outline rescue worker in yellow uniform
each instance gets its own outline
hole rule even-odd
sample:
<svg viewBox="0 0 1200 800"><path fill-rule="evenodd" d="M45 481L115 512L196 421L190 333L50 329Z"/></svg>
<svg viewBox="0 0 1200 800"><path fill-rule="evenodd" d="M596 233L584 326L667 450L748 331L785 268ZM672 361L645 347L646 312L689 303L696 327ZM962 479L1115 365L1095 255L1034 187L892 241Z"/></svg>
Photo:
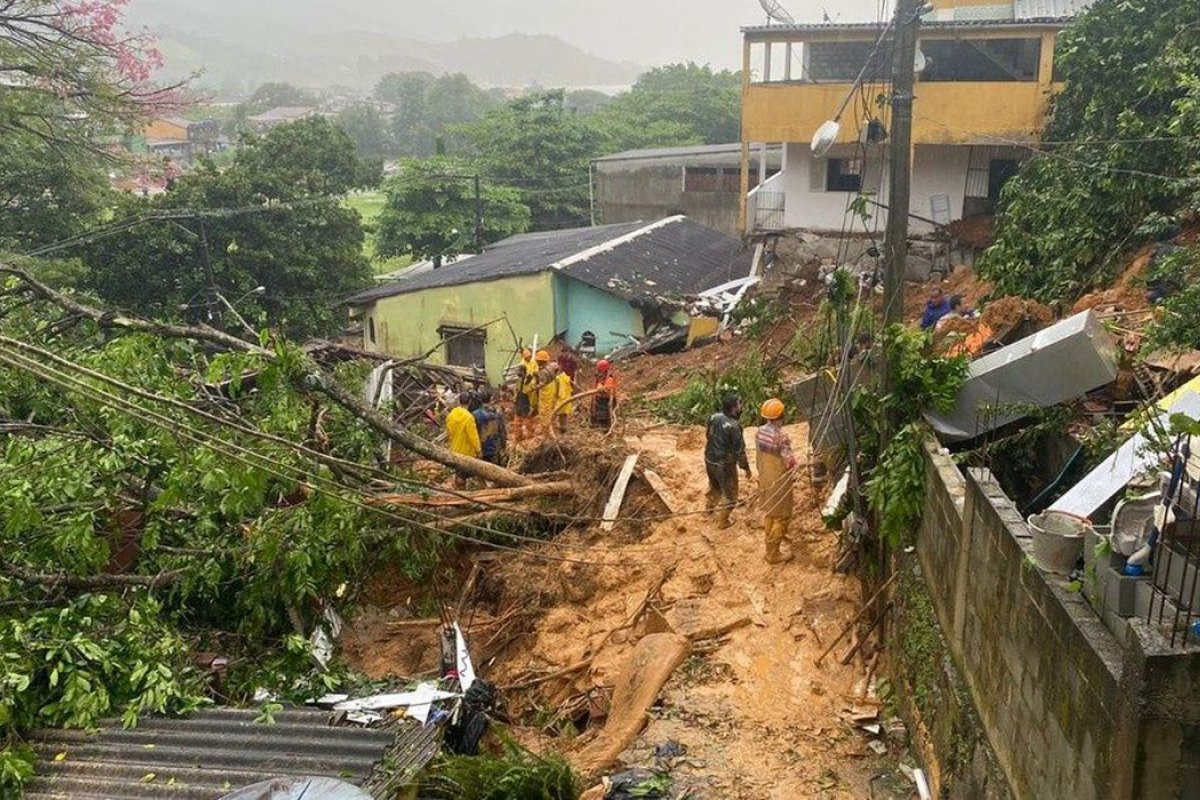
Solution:
<svg viewBox="0 0 1200 800"><path fill-rule="evenodd" d="M566 431L569 416L574 412L574 405L570 401L574 393L573 381L570 375L560 367L556 380L557 384L556 407L565 403L559 415L554 421L557 425L560 432Z"/></svg>
<svg viewBox="0 0 1200 800"><path fill-rule="evenodd" d="M528 437L530 427L536 415L537 405L537 379L538 367L535 362L533 353L529 348L523 349L515 401L514 439L518 440Z"/></svg>
<svg viewBox="0 0 1200 800"><path fill-rule="evenodd" d="M557 404L558 388L557 378L559 373L558 365L551 362L550 354L544 350L539 350L536 356L536 360L539 366L536 382L537 390L537 414L540 431L547 436L550 432L551 416Z"/></svg>
<svg viewBox="0 0 1200 800"><path fill-rule="evenodd" d="M482 454L482 447L475 417L469 409L471 394L464 392L458 396L458 403L448 414L445 422L449 448L455 454L478 459ZM456 472L455 484L461 487L466 485L467 473Z"/></svg>
<svg viewBox="0 0 1200 800"><path fill-rule="evenodd" d="M781 545L787 536L794 509L794 479L797 462L792 449L790 439L783 429L781 424L786 408L781 400L773 398L763 403L760 412L765 422L756 434L756 460L759 477L760 503L765 516L764 527L765 531L766 561L771 564L777 564L792 558L792 552L785 559L781 552Z"/></svg>

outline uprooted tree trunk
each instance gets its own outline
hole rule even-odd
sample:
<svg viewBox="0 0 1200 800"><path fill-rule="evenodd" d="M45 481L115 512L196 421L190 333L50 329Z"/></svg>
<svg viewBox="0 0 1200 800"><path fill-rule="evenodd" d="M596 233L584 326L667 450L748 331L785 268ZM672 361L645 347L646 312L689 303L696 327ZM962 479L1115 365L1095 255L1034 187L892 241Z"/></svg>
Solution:
<svg viewBox="0 0 1200 800"><path fill-rule="evenodd" d="M418 455L455 470L506 487L530 486L534 481L515 472L481 460L460 455L398 427L354 394L338 384L333 378L310 358L306 356L304 367L308 374L296 380L303 390L319 392L398 445ZM22 269L0 264L0 273L15 276L36 294L74 316L91 319L103 328L118 328L166 337L206 342L230 351L249 353L273 361L278 357L274 351L206 325L180 325L149 320L100 309L81 303L41 282Z"/></svg>

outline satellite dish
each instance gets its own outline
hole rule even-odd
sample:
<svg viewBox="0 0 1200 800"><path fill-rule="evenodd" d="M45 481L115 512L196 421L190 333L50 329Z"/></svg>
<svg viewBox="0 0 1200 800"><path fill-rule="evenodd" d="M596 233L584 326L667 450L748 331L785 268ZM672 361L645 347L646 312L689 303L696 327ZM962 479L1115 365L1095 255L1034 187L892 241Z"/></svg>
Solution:
<svg viewBox="0 0 1200 800"><path fill-rule="evenodd" d="M840 132L840 123L833 120L829 120L824 123L818 128L813 137L811 144L811 148L814 155L819 158L824 156L830 149L836 141Z"/></svg>
<svg viewBox="0 0 1200 800"><path fill-rule="evenodd" d="M914 67L914 72L920 74L928 67L928 59L918 45L915 56Z"/></svg>
<svg viewBox="0 0 1200 800"><path fill-rule="evenodd" d="M776 0L759 0L761 6L767 15L769 22L774 21L786 25L790 25L795 24L795 18Z"/></svg>

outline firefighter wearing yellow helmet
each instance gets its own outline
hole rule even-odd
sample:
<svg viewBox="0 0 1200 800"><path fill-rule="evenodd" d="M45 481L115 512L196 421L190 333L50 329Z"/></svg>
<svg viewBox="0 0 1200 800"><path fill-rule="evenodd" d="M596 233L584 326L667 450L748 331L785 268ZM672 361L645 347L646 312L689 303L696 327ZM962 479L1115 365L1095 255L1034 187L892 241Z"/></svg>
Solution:
<svg viewBox="0 0 1200 800"><path fill-rule="evenodd" d="M794 508L794 478L797 462L792 450L790 439L783 429L782 422L786 408L781 400L773 398L763 403L759 412L765 421L756 434L756 459L759 476L760 505L765 515L764 525L767 563L776 564L792 558L791 552L785 559L781 552L781 545L787 536Z"/></svg>

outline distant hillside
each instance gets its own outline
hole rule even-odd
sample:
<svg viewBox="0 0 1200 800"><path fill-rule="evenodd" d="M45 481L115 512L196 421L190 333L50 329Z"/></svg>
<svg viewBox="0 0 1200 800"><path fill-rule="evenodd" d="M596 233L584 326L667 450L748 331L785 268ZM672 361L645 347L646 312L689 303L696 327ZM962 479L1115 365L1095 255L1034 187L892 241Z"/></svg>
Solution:
<svg viewBox="0 0 1200 800"><path fill-rule="evenodd" d="M435 11L364 7L362 2L331 3L314 0L258 0L238 2L218 0L135 0L129 12L132 20L156 33L167 59L167 78L178 78L202 69L201 85L233 99L268 81L285 81L314 88L338 85L368 90L387 71L422 70L438 73L461 72L483 86L517 87L532 84L569 87L629 85L642 70L641 66L597 57L553 36L514 33L493 37L440 41L457 27L437 25Z"/></svg>

